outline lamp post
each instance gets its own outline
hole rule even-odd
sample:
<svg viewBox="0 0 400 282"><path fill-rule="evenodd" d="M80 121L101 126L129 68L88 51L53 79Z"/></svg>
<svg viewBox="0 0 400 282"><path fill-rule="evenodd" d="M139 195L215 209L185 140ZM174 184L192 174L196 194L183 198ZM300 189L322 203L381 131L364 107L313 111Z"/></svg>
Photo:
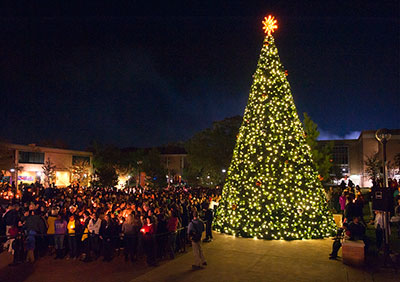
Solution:
<svg viewBox="0 0 400 282"><path fill-rule="evenodd" d="M226 174L226 169L224 168L221 170L222 174L222 187L224 185Z"/></svg>
<svg viewBox="0 0 400 282"><path fill-rule="evenodd" d="M383 176L384 186L387 187L388 187L387 169L386 156L386 145L389 140L390 140L391 136L390 130L386 129L380 129L376 131L375 136L378 141L383 145Z"/></svg>
<svg viewBox="0 0 400 282"><path fill-rule="evenodd" d="M385 128L384 129L380 129L376 131L375 136L378 141L383 145L383 183L386 189L389 189L388 184L387 170L386 155L386 145L389 140L391 136L390 130L389 130ZM386 266L387 260L391 261L390 255L389 234L389 212L384 210L383 215L383 221L385 237L384 259L384 265Z"/></svg>

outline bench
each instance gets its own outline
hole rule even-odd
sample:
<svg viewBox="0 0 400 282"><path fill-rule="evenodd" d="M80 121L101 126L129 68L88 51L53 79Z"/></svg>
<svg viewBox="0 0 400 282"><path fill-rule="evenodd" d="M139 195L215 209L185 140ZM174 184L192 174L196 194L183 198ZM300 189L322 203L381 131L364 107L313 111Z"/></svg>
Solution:
<svg viewBox="0 0 400 282"><path fill-rule="evenodd" d="M360 266L364 264L364 249L365 245L363 241L361 240L353 241L344 239L342 245L342 260L344 264Z"/></svg>

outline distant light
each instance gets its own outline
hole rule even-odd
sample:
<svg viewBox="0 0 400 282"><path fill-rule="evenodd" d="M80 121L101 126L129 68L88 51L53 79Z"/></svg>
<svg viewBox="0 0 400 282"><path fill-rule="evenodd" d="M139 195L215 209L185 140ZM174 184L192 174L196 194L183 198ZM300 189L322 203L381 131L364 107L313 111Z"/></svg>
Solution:
<svg viewBox="0 0 400 282"><path fill-rule="evenodd" d="M82 175L86 178L87 176L87 174Z"/></svg>
<svg viewBox="0 0 400 282"><path fill-rule="evenodd" d="M11 168L13 169L10 169L10 172L15 172L15 169Z"/></svg>
<svg viewBox="0 0 400 282"><path fill-rule="evenodd" d="M210 179L210 176L207 176L207 179Z"/></svg>
<svg viewBox="0 0 400 282"><path fill-rule="evenodd" d="M37 171L36 174L39 178L42 174L40 171Z"/></svg>
<svg viewBox="0 0 400 282"><path fill-rule="evenodd" d="M344 168L342 168L343 173L345 171L347 170Z"/></svg>
<svg viewBox="0 0 400 282"><path fill-rule="evenodd" d="M222 173L226 173L226 169L222 169Z"/></svg>

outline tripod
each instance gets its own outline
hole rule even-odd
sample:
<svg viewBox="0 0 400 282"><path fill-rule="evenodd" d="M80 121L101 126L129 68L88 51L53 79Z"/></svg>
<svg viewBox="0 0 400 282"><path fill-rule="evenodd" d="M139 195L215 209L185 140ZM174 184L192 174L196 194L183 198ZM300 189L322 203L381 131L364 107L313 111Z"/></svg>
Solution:
<svg viewBox="0 0 400 282"><path fill-rule="evenodd" d="M390 227L389 216L389 212L385 211L383 213L384 237L384 241L385 239L384 246L384 259L383 263L384 267L388 267L390 265L392 266L396 273L397 273L397 269L395 264L391 258L390 255L390 238L389 240L390 232Z"/></svg>

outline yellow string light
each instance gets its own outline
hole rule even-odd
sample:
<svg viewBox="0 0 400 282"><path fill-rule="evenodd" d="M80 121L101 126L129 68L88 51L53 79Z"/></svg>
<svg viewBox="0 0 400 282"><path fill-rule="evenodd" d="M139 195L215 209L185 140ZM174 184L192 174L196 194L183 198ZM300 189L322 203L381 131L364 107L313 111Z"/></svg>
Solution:
<svg viewBox="0 0 400 282"><path fill-rule="evenodd" d="M237 140L217 214L215 225L216 230L237 236L270 239L305 239L325 237L335 230L333 218L328 209L322 186L318 179L318 174L313 166L310 147L306 144L303 127L298 116L284 68L280 61L272 33L277 27L277 21L271 16L267 16L263 22L266 35L257 68L250 91L248 103L245 110L242 125L237 136Z"/></svg>

